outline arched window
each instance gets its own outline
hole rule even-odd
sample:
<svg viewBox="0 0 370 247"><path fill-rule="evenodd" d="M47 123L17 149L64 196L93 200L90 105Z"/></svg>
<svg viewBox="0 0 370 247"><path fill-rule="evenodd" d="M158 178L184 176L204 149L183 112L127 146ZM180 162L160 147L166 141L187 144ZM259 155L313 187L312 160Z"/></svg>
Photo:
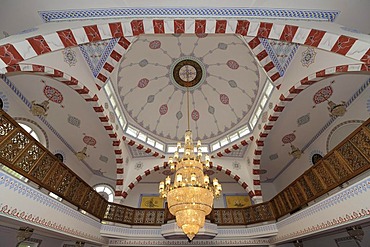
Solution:
<svg viewBox="0 0 370 247"><path fill-rule="evenodd" d="M40 138L38 134L28 125L24 123L19 123L20 126L25 130L34 138L39 142L40 142Z"/></svg>
<svg viewBox="0 0 370 247"><path fill-rule="evenodd" d="M41 144L47 148L49 148L49 143L47 135L45 131L34 121L26 118L20 117L16 117L14 118L22 128L26 131L36 140Z"/></svg>
<svg viewBox="0 0 370 247"><path fill-rule="evenodd" d="M94 186L95 191L96 191L106 199L107 201L112 202L113 202L114 196L114 191L112 187L106 184L99 184Z"/></svg>

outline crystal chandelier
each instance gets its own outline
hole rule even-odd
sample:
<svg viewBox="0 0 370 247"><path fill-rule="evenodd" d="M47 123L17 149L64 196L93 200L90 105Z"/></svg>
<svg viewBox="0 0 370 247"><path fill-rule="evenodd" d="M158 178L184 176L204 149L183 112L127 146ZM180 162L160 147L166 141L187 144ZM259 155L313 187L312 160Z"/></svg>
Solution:
<svg viewBox="0 0 370 247"><path fill-rule="evenodd" d="M210 158L207 153L202 160L201 143L200 139L197 142L195 150L192 137L192 132L189 125L189 91L187 87L188 130L185 133L185 142L183 148L181 143L177 143L177 150L173 157L169 157L168 163L171 170L176 172L173 183L171 185L171 179L168 175L165 181L160 181L159 188L159 192L161 196L167 200L170 213L176 217L177 224L183 231L191 241L198 232L205 224L205 216L211 213L214 198L220 196L222 189L221 185L215 177L210 184L210 178L203 172L210 167ZM185 149L182 157L178 156L181 148Z"/></svg>

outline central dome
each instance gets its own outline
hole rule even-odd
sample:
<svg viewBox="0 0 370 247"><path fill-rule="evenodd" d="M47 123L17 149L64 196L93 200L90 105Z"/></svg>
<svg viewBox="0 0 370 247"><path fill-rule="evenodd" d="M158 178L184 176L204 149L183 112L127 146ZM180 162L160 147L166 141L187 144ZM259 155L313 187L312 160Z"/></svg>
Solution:
<svg viewBox="0 0 370 247"><path fill-rule="evenodd" d="M127 52L119 65L117 85L118 97L127 120L129 124L152 137L167 143L175 143L183 139L183 134L187 127L187 115L186 92L188 87L190 94L190 125L195 139L201 139L204 144L208 144L247 124L260 88L260 81L258 67L253 56L244 41L236 35L184 35L140 35Z"/></svg>

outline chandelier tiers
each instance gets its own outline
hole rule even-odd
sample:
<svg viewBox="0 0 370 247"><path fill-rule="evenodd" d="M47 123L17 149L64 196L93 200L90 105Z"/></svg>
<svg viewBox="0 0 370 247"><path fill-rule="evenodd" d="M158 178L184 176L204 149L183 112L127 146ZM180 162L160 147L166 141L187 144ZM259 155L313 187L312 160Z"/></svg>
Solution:
<svg viewBox="0 0 370 247"><path fill-rule="evenodd" d="M172 185L169 175L165 180L160 182L159 187L159 192L162 197L167 199L169 209L170 213L176 216L177 224L191 241L198 232L205 224L205 216L211 213L214 198L218 198L221 194L222 188L215 177L211 185L209 176L205 175L203 171L210 167L210 158L207 153L202 161L201 142L199 139L196 146L197 150L195 155L191 129L185 132L185 140L183 157L179 158L179 152L181 148L181 143L177 143L177 150L174 155L174 157L170 157L168 163L171 170L175 171L175 179Z"/></svg>

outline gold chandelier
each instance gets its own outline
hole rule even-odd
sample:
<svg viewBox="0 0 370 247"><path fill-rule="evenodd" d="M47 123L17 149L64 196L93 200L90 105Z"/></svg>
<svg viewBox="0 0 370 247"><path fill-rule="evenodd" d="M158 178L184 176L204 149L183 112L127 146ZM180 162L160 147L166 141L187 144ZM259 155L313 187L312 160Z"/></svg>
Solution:
<svg viewBox="0 0 370 247"><path fill-rule="evenodd" d="M187 87L188 130L185 133L185 142L183 147L184 151L183 156L179 158L179 152L182 147L181 143L177 143L177 150L173 157L169 157L168 163L171 170L175 172L174 182L171 185L171 179L168 175L165 181L160 181L159 188L159 192L161 196L167 200L170 213L176 217L177 224L183 231L191 241L198 232L205 224L205 216L211 213L214 198L220 196L222 189L221 184L219 184L217 178L214 178L211 185L209 176L205 175L203 171L210 167L210 158L208 154L202 160L201 143L200 139L196 143L196 154L195 152L189 120L189 91Z"/></svg>

